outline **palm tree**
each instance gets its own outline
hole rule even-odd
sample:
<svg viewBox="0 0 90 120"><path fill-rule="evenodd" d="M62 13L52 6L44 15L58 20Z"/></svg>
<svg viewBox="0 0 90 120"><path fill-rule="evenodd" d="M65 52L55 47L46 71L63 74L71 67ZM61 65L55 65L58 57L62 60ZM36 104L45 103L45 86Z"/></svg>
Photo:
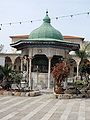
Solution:
<svg viewBox="0 0 90 120"><path fill-rule="evenodd" d="M21 75L23 74L16 71L12 70L12 66L8 65L3 66L5 67L1 66L0 67L0 85L1 85L3 89L9 90L11 87L12 82L13 83L16 84L19 89L21 88L18 87L21 81L23 76Z"/></svg>
<svg viewBox="0 0 90 120"><path fill-rule="evenodd" d="M22 73L15 71L14 70L11 74L11 80L14 85L15 83L18 88L20 91L20 84L23 78L23 77Z"/></svg>
<svg viewBox="0 0 90 120"><path fill-rule="evenodd" d="M81 59L80 63L81 62L85 59L87 59L88 55L87 50L89 50L90 44L90 43L89 43L85 45L78 51L76 51L76 55Z"/></svg>
<svg viewBox="0 0 90 120"><path fill-rule="evenodd" d="M2 86L4 89L8 89L11 88L11 79L12 67L8 65L4 65L6 66L2 67L2 71L3 77Z"/></svg>
<svg viewBox="0 0 90 120"><path fill-rule="evenodd" d="M82 81L82 77L84 70L85 72L86 67L85 69L86 63L86 61L89 55L87 51L89 51L90 49L90 43L85 44L87 45L83 44L85 45L81 48L83 49L79 49L81 50L75 52L77 56L81 59L80 62L79 66L79 70L81 78Z"/></svg>
<svg viewBox="0 0 90 120"><path fill-rule="evenodd" d="M11 84L14 84L12 83L16 84L19 89L20 89L18 86L20 83L23 77L22 73L18 72L19 71L12 70L12 67L8 65L6 65L3 67L1 66L0 72L1 70L0 74L1 73L0 77L1 75L0 79L2 77L1 81L2 79L2 86L4 89L8 89L11 88Z"/></svg>

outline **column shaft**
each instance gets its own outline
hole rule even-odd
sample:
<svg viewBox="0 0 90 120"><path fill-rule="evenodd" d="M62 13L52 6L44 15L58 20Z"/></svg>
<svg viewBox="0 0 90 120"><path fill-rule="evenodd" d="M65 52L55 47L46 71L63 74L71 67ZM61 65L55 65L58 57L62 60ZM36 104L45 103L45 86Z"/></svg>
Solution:
<svg viewBox="0 0 90 120"><path fill-rule="evenodd" d="M23 58L21 56L21 71L23 71Z"/></svg>
<svg viewBox="0 0 90 120"><path fill-rule="evenodd" d="M79 75L79 64L77 62L77 78Z"/></svg>
<svg viewBox="0 0 90 120"><path fill-rule="evenodd" d="M48 70L48 89L50 89L50 77L51 65L51 57L47 58L49 59Z"/></svg>
<svg viewBox="0 0 90 120"><path fill-rule="evenodd" d="M32 58L29 58L29 88L31 88L31 62Z"/></svg>

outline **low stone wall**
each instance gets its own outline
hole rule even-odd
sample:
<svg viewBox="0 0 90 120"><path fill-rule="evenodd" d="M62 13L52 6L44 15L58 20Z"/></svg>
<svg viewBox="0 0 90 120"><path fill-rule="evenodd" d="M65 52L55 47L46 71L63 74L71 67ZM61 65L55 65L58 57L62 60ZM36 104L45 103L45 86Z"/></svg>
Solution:
<svg viewBox="0 0 90 120"><path fill-rule="evenodd" d="M90 98L90 94L77 94L79 95L73 94L58 94L54 93L55 97L55 98L60 99L68 99L81 98Z"/></svg>
<svg viewBox="0 0 90 120"><path fill-rule="evenodd" d="M5 95L18 96L28 96L32 97L36 96L41 95L41 92L39 91L35 91L27 92L23 92L11 91L0 90L0 95L4 95L7 96Z"/></svg>

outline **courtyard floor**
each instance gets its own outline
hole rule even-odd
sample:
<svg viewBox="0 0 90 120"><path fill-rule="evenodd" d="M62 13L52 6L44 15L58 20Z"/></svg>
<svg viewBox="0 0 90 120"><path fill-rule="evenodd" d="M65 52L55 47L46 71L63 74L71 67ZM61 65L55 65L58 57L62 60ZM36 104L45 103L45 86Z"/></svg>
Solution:
<svg viewBox="0 0 90 120"><path fill-rule="evenodd" d="M9 96L0 96L0 120L90 120L90 99L84 99L86 98L78 99L55 99L54 95L52 94L44 94L39 96L33 97L27 97Z"/></svg>

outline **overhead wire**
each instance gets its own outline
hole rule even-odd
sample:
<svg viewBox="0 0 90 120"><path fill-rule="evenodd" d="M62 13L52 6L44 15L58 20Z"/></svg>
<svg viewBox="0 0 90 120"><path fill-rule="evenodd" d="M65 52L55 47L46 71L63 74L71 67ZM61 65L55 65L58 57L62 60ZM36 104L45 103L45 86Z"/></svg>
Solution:
<svg viewBox="0 0 90 120"><path fill-rule="evenodd" d="M10 26L14 24L18 24L27 23L31 23L35 22L42 21L42 19L38 19L34 20L30 19L32 20L21 21L13 22L4 23L0 23L0 27L1 25L0 29L0 31L3 25L5 26L6 25L10 25ZM59 16L53 17L50 19L56 19L57 20L62 18L71 17L71 18L75 16L85 15L89 15L90 13L90 11L87 12L79 13L67 15Z"/></svg>

